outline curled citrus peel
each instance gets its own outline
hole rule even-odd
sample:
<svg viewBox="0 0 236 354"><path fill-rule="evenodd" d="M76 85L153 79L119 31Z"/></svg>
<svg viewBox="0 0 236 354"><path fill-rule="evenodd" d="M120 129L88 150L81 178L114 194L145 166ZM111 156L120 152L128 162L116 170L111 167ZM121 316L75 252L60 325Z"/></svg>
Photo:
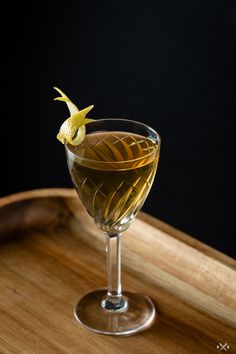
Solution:
<svg viewBox="0 0 236 354"><path fill-rule="evenodd" d="M92 105L80 111L77 106L58 88L54 87L57 92L61 94L61 96L55 98L54 100L61 101L66 103L70 113L70 117L64 121L60 128L58 135L57 133L57 138L60 142L64 144L66 140L70 144L74 146L80 145L83 141L85 137L86 130L85 129L85 125L90 122L95 120L86 118L87 113L95 106Z"/></svg>

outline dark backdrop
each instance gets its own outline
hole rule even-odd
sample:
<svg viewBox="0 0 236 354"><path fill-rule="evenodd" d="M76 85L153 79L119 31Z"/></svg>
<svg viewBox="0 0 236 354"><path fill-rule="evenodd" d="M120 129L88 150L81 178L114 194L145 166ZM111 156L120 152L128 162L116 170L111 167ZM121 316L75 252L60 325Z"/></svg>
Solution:
<svg viewBox="0 0 236 354"><path fill-rule="evenodd" d="M1 27L2 70L1 159L1 195L42 187L72 187L66 165L63 147L55 138L61 124L67 116L67 111L63 104L52 102L57 93L51 88L55 85L63 89L82 108L91 104L96 105L90 116L97 118L108 117L122 117L142 121L151 125L161 133L163 143L159 168L153 188L145 205L144 210L222 251L235 257L235 224L233 211L234 155L234 132L233 123L236 117L235 98L235 71L236 1L202 0L165 1L93 1L35 1L28 5L8 2L2 16L8 22Z"/></svg>

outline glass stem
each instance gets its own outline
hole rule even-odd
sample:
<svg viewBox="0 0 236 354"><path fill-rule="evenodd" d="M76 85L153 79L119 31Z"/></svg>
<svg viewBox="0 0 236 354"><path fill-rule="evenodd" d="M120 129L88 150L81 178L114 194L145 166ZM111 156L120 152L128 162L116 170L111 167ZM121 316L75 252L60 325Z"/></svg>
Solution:
<svg viewBox="0 0 236 354"><path fill-rule="evenodd" d="M115 234L107 234L106 237L107 268L108 288L106 298L102 302L103 308L109 311L117 311L115 312L124 311L128 306L127 299L122 295L121 274L121 233Z"/></svg>

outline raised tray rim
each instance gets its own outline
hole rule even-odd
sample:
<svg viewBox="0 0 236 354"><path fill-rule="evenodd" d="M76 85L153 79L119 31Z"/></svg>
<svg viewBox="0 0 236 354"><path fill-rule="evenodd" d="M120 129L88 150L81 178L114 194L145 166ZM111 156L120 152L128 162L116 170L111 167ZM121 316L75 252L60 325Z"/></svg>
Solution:
<svg viewBox="0 0 236 354"><path fill-rule="evenodd" d="M220 251L206 244L194 237L156 218L145 212L140 211L137 218L149 224L173 237L186 244L192 247L197 249L203 253L220 262L236 270L236 260ZM59 197L66 198L78 198L77 194L74 188L43 188L41 189L35 189L23 191L16 193L10 194L6 196L0 197L0 208L15 203L32 199L43 198L48 198L52 197L55 198Z"/></svg>

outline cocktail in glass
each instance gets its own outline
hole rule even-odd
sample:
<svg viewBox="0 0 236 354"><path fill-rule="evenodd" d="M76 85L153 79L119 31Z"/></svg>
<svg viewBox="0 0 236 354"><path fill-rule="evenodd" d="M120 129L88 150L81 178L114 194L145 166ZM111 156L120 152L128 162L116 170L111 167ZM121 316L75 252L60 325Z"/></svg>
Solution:
<svg viewBox="0 0 236 354"><path fill-rule="evenodd" d="M108 284L107 289L99 289L85 294L74 307L74 314L77 320L87 328L98 333L114 335L130 335L148 328L153 322L155 318L155 307L152 301L148 296L129 292L122 292L121 277L121 235L131 224L147 197L154 179L160 154L160 137L156 131L148 126L139 122L122 119L100 119L86 125L86 135L84 140L78 147L65 143L68 166L72 180L82 203L97 225L106 235L107 270Z"/></svg>

